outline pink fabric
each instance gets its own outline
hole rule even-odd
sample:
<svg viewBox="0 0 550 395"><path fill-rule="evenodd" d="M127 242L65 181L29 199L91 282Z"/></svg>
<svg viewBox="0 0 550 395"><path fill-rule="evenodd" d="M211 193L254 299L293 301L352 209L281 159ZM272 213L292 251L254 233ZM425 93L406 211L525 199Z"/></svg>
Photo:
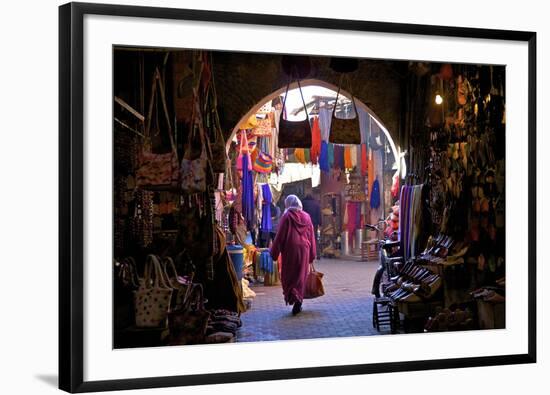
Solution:
<svg viewBox="0 0 550 395"><path fill-rule="evenodd" d="M271 248L271 254L273 259L277 259L281 254L281 280L283 289L283 293L286 304L293 304L296 302L302 302L305 288L305 283L310 263L312 263L316 255L316 247L313 226L309 214L302 210L288 210L281 218L276 236Z"/></svg>

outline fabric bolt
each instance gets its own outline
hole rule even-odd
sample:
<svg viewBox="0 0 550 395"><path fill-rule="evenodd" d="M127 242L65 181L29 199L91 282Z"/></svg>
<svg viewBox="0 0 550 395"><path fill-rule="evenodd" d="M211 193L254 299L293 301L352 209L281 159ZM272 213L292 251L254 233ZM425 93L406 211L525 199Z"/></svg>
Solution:
<svg viewBox="0 0 550 395"><path fill-rule="evenodd" d="M326 172L326 173L330 171L329 161L328 154L328 144L326 141L322 141L321 144L320 154L319 159L319 166L321 171Z"/></svg>
<svg viewBox="0 0 550 395"><path fill-rule="evenodd" d="M271 210L272 196L269 184L265 184L261 186L263 199L262 206L262 215L260 229L262 231L268 232L272 230L272 215Z"/></svg>
<svg viewBox="0 0 550 395"><path fill-rule="evenodd" d="M319 109L319 125L321 132L321 137L322 141L324 141L328 142L330 130L331 121L332 117L332 111L328 109L325 107Z"/></svg>
<svg viewBox="0 0 550 395"><path fill-rule="evenodd" d="M279 228L271 249L271 257L276 261L281 254L281 280L284 298L286 304L292 304L303 301L306 281L309 269L309 265L315 259L316 253L315 237L311 220L308 214L299 209L288 209L282 217L279 224Z"/></svg>
<svg viewBox="0 0 550 395"><path fill-rule="evenodd" d="M351 147L347 146L344 147L344 168L346 169L350 169L354 166L352 164L351 151Z"/></svg>
<svg viewBox="0 0 550 395"><path fill-rule="evenodd" d="M242 181L242 213L246 221L247 226L248 230L253 228L254 218L254 190L253 177L252 170L249 170L249 161L250 159L248 154L242 154L242 174L243 172Z"/></svg>
<svg viewBox="0 0 550 395"><path fill-rule="evenodd" d="M316 164L318 163L321 150L321 131L319 123L319 118L315 117L313 120L312 131L312 145L310 155L311 163Z"/></svg>

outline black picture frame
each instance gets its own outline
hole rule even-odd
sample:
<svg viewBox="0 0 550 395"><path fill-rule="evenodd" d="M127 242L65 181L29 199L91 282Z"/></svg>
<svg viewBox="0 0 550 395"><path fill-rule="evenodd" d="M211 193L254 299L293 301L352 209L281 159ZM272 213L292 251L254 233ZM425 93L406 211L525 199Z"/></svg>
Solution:
<svg viewBox="0 0 550 395"><path fill-rule="evenodd" d="M69 3L59 7L59 388L69 392L82 392L133 389L271 380L423 370L531 363L536 361L536 32L362 21L181 9L82 3ZM83 237L85 224L83 218L83 156L84 150L83 117L83 20L86 14L164 19L312 28L483 39L520 41L528 43L528 219L528 321L528 352L524 354L367 364L258 371L170 376L98 381L84 381L83 374L84 357L83 344Z"/></svg>

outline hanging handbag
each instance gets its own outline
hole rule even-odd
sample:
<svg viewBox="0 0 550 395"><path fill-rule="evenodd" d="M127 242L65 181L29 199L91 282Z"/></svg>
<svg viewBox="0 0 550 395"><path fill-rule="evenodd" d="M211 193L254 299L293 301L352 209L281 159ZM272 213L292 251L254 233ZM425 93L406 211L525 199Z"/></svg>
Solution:
<svg viewBox="0 0 550 395"><path fill-rule="evenodd" d="M152 148L145 148L147 146L151 147L153 144L145 144L140 156L139 163L136 172L136 185L144 189L163 190L174 190L178 188L179 175L179 171L177 150L173 135L165 97L165 92L158 67L154 73L152 87L151 99L149 105L145 135L146 139L151 139L151 123L154 105L157 95L157 84L165 118L167 131L169 138L171 149L169 153L156 154L152 152Z"/></svg>
<svg viewBox="0 0 550 395"><path fill-rule="evenodd" d="M249 155L250 151L246 130L241 130L240 133L241 133L239 149L239 153L237 159L236 166L237 170L241 170L242 172L242 167L243 155ZM252 164L250 160L248 162L248 169L252 171Z"/></svg>
<svg viewBox="0 0 550 395"><path fill-rule="evenodd" d="M355 114L354 118L345 119L341 118L337 118L335 114L340 90L342 85L342 78L338 90L332 112L332 116L330 128L329 142L337 144L361 144L361 138L359 117L354 96L351 92L351 84L350 87L351 100L352 102Z"/></svg>
<svg viewBox="0 0 550 395"><path fill-rule="evenodd" d="M187 148L181 163L180 171L181 191L185 194L193 194L207 191L207 171L212 169L208 156L207 149L209 149L209 143L205 135L201 114L199 106L198 100L195 100L194 114L191 129L188 136ZM192 159L192 141L196 131L199 134L201 146L201 152L199 157Z"/></svg>
<svg viewBox="0 0 550 395"><path fill-rule="evenodd" d="M319 297L325 295L324 287L322 281L324 274L315 270L313 263L311 263L310 266L308 276L307 274L304 296L305 299L311 299Z"/></svg>
<svg viewBox="0 0 550 395"><path fill-rule="evenodd" d="M201 284L192 284L191 289L189 293L181 306L180 306L168 314L169 330L168 345L199 344L204 342L210 314L204 307L203 289Z"/></svg>
<svg viewBox="0 0 550 395"><path fill-rule="evenodd" d="M210 110L209 127L211 128L213 136L211 143L211 157L212 169L214 173L224 173L226 170L228 159L226 147L226 142L222 132L221 124L219 119L219 115L217 109L217 95L214 82L214 74L212 68L212 60L210 59L209 65L210 69L211 79L209 87L209 96Z"/></svg>
<svg viewBox="0 0 550 395"><path fill-rule="evenodd" d="M144 278L135 294L135 304L136 326L144 328L156 328L165 326L168 312L170 307L173 289L168 283L158 258L152 254L147 256L144 271Z"/></svg>
<svg viewBox="0 0 550 395"><path fill-rule="evenodd" d="M292 81L292 76L291 74L286 90L279 121L278 142L278 148L310 148L312 143L312 134L307 109L301 88L299 78L297 81L300 94L303 104L306 117L304 120L295 122L284 119L286 101L291 81Z"/></svg>
<svg viewBox="0 0 550 395"><path fill-rule="evenodd" d="M269 173L272 171L272 167L273 161L272 157L268 154L260 151L254 162L253 166L253 170L260 173Z"/></svg>
<svg viewBox="0 0 550 395"><path fill-rule="evenodd" d="M253 128L253 132L255 136L262 137L271 137L272 135L274 124L273 117L273 113L271 112L266 114L264 119L257 119L257 125Z"/></svg>

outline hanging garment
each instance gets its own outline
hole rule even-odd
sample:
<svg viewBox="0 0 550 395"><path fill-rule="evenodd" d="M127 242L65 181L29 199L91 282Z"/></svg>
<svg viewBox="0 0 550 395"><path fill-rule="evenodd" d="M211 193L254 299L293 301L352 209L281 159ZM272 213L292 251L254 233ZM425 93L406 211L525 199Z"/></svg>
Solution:
<svg viewBox="0 0 550 395"><path fill-rule="evenodd" d="M263 232L270 232L272 229L272 221L271 210L272 196L270 187L267 183L261 186L263 199L262 206L262 215L260 229Z"/></svg>
<svg viewBox="0 0 550 395"><path fill-rule="evenodd" d="M351 164L351 168L355 168L357 166L358 162L358 152L357 145L354 145L350 147Z"/></svg>
<svg viewBox="0 0 550 395"><path fill-rule="evenodd" d="M371 208L378 209L380 206L380 191L379 182L377 178L373 183L372 187L370 203Z"/></svg>
<svg viewBox="0 0 550 395"><path fill-rule="evenodd" d="M392 197L396 198L399 192L399 175L397 172L392 178L392 184L391 191Z"/></svg>
<svg viewBox="0 0 550 395"><path fill-rule="evenodd" d="M244 154L242 157L242 213L245 219L247 226L249 230L253 228L254 220L254 192L253 177L252 170L249 170L249 163L250 159L248 154Z"/></svg>
<svg viewBox="0 0 550 395"><path fill-rule="evenodd" d="M328 173L330 170L328 154L328 144L326 141L322 141L321 144L320 154L319 159L319 166L321 171Z"/></svg>
<svg viewBox="0 0 550 395"><path fill-rule="evenodd" d="M373 155L372 150L369 149L368 152L367 170L368 186L368 193L370 194L372 190L373 184L375 177L375 172Z"/></svg>
<svg viewBox="0 0 550 395"><path fill-rule="evenodd" d="M319 109L319 125L321 132L321 140L324 141L328 142L329 138L332 113L332 112L325 107Z"/></svg>
<svg viewBox="0 0 550 395"><path fill-rule="evenodd" d="M361 156L361 175L363 176L367 176L368 163L367 146L364 142L361 146L360 154Z"/></svg>
<svg viewBox="0 0 550 395"><path fill-rule="evenodd" d="M310 153L310 149L304 149L304 156L305 164L309 163L311 162Z"/></svg>
<svg viewBox="0 0 550 395"><path fill-rule="evenodd" d="M345 169L344 156L344 147L341 145L334 145L334 164L333 168L336 169L344 170Z"/></svg>
<svg viewBox="0 0 550 395"><path fill-rule="evenodd" d="M351 147L347 146L345 147L344 148L344 168L346 169L350 169L354 166L352 164L351 151Z"/></svg>
<svg viewBox="0 0 550 395"><path fill-rule="evenodd" d="M321 132L319 124L319 120L317 116L313 119L312 134L312 145L310 155L311 163L316 164L318 163L321 150Z"/></svg>

